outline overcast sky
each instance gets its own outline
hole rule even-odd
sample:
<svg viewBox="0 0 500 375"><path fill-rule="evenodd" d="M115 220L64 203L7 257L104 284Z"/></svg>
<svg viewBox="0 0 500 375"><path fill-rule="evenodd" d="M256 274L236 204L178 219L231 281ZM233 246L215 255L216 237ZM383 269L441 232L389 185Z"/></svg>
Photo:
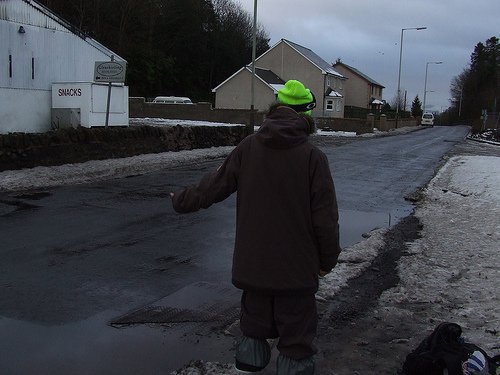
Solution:
<svg viewBox="0 0 500 375"><path fill-rule="evenodd" d="M407 90L407 109L417 94L423 104L426 63L442 61L442 65L428 64L426 107L432 111L441 111L449 106L451 79L461 73L469 64L470 56L478 42L484 42L492 36L500 37L500 0L312 0L308 1L286 0L257 0L257 20L269 33L271 46L284 38L309 48L330 64L340 57L343 62L358 69L385 87L383 98L391 103L396 96L398 75L401 29L415 27L428 27L422 31L410 30L404 31L401 82L402 96ZM254 0L236 0L253 16Z"/></svg>

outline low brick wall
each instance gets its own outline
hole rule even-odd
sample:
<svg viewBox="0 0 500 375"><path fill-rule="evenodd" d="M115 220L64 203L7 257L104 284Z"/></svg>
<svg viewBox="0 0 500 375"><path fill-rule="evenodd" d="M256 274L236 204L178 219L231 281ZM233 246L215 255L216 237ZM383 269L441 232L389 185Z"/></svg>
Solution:
<svg viewBox="0 0 500 375"><path fill-rule="evenodd" d="M318 129L335 131L356 132L356 134L373 133L373 126L369 120L357 119L341 118L319 117L315 118L315 122Z"/></svg>
<svg viewBox="0 0 500 375"><path fill-rule="evenodd" d="M375 126L376 128L381 131L388 131L397 128L418 126L419 124L419 120L415 118L409 118L407 119L399 119L396 127L396 120L394 119L388 119L384 122L386 123L381 122L377 124L376 122Z"/></svg>
<svg viewBox="0 0 500 375"><path fill-rule="evenodd" d="M211 103L199 103L191 105L177 104L169 104L146 102L144 97L134 97L129 99L129 118L161 118L204 121L250 125L251 110L242 109L213 109ZM255 124L260 124L264 119L264 113L255 111Z"/></svg>
<svg viewBox="0 0 500 375"><path fill-rule="evenodd" d="M403 127L416 126L419 124L419 120L414 118L408 119L399 119L397 126L396 125L396 121L392 119L388 119L384 116L381 116L377 121L373 115L368 115L368 119L340 118L321 117L315 118L316 125L318 129L337 131L356 132L356 134L373 133L375 127L380 131L389 131L397 127L401 128Z"/></svg>
<svg viewBox="0 0 500 375"><path fill-rule="evenodd" d="M62 129L45 133L13 133L0 135L0 171L44 166L59 165L70 163L78 163L93 160L127 157L148 153L154 153L223 146L237 145L246 135L246 128L241 126L201 127L183 127L179 125L166 127L134 126L123 128L110 127L106 128L76 128Z"/></svg>

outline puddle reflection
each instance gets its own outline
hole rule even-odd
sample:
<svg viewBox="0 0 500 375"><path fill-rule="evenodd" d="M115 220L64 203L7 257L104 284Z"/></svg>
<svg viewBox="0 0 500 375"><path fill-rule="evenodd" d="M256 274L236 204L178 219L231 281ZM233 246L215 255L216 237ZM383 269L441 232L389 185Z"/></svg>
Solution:
<svg viewBox="0 0 500 375"><path fill-rule="evenodd" d="M119 313L109 312L79 322L57 326L44 326L0 317L0 330L2 338L0 342L0 374L35 374L40 375L77 374L151 374L168 373L195 358L205 359L232 355L230 350L231 340L224 340L215 347L208 337L196 337L197 342L189 338L182 329L170 329L167 333L157 326L139 325L131 326L126 329L117 329L108 325L109 320Z"/></svg>
<svg viewBox="0 0 500 375"><path fill-rule="evenodd" d="M363 234L379 228L388 228L394 225L402 218L410 214L413 207L408 208L389 213L369 212L350 210L345 210L339 209L340 238L342 247L345 248L363 240Z"/></svg>

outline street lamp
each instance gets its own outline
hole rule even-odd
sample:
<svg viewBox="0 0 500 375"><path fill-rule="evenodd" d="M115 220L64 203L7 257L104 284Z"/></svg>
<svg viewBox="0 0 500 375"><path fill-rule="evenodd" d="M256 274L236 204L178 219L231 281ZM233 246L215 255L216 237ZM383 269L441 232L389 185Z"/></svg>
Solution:
<svg viewBox="0 0 500 375"><path fill-rule="evenodd" d="M460 95L459 108L458 117L460 120L461 115L462 101L463 87L464 86L460 87Z"/></svg>
<svg viewBox="0 0 500 375"><path fill-rule="evenodd" d="M254 0L253 22L253 26L252 59L252 67L251 90L251 104L250 125L251 129L249 129L249 133L252 133L254 128L255 122L254 106L255 102L255 71L256 49L256 44L257 22L257 0Z"/></svg>
<svg viewBox="0 0 500 375"><path fill-rule="evenodd" d="M442 64L442 61L437 61L439 62L426 62L426 70L425 77L424 90L423 107L423 111L425 114L426 104L426 95L427 91L426 89L428 72L428 68L429 64Z"/></svg>
<svg viewBox="0 0 500 375"><path fill-rule="evenodd" d="M401 98L400 87L401 74L402 58L403 36L404 31L407 30L424 30L428 28L426 27L416 27L412 28L403 28L401 31L400 49L399 62L398 87L397 85L397 97L396 118L396 129L398 125L399 113L399 107Z"/></svg>

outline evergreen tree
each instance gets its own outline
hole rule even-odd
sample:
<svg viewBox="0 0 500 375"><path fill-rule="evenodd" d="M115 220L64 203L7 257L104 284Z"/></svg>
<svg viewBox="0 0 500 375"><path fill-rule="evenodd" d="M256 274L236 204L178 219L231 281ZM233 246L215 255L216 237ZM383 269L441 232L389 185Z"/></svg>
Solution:
<svg viewBox="0 0 500 375"><path fill-rule="evenodd" d="M450 86L450 90L452 98L452 108L451 112L456 120L459 116L461 120L473 120L479 118L483 109L490 111L498 110L498 102L500 99L500 50L499 39L496 37L490 37L484 44L480 42L476 45L472 54L470 65L459 75L453 78Z"/></svg>
<svg viewBox="0 0 500 375"><path fill-rule="evenodd" d="M423 112L422 107L422 103L421 103L419 98L417 94L413 101L411 107L411 113L413 117L418 117L422 116Z"/></svg>

